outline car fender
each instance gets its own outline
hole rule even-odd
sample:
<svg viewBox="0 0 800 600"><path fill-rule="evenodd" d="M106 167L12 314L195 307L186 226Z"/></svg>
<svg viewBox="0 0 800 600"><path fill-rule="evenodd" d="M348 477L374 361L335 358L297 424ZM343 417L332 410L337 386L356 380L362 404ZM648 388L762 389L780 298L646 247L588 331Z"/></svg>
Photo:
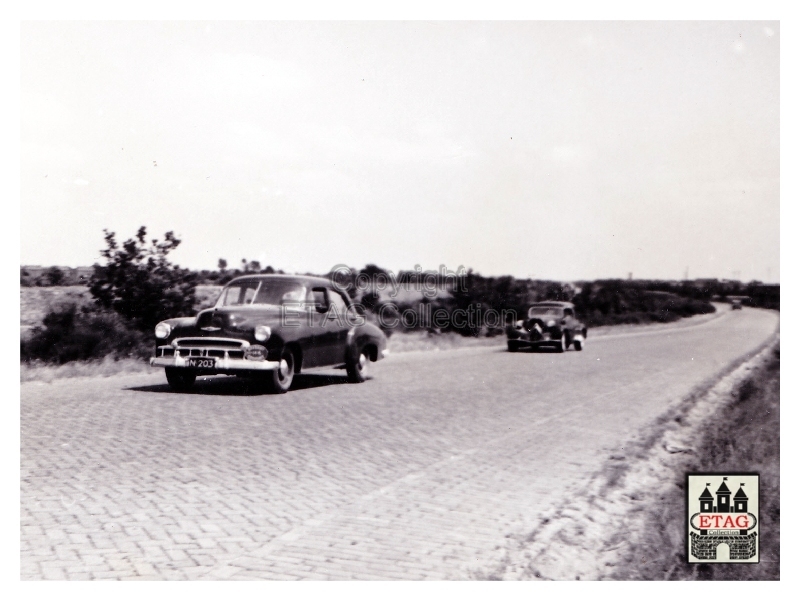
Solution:
<svg viewBox="0 0 800 600"><path fill-rule="evenodd" d="M194 325L196 317L178 317L176 318L165 319L163 322L168 324L174 329L180 327L189 327Z"/></svg>
<svg viewBox="0 0 800 600"><path fill-rule="evenodd" d="M380 360L383 356L386 345L386 336L379 328L369 322L362 325L354 327L348 332L347 339L347 347L346 354L349 360L357 360L360 349L367 345L374 345L376 348L376 360Z"/></svg>

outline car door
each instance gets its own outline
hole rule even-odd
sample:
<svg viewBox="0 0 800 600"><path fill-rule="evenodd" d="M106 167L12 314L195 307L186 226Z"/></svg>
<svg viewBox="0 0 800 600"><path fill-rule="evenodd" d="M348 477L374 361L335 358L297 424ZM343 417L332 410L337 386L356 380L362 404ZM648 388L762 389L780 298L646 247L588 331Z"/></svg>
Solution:
<svg viewBox="0 0 800 600"><path fill-rule="evenodd" d="M345 361L347 338L349 330L348 321L346 317L348 306L343 296L337 291L329 288L325 288L328 310L323 314L322 329L318 338L320 350L321 364L330 366L343 364Z"/></svg>
<svg viewBox="0 0 800 600"><path fill-rule="evenodd" d="M303 331L301 347L303 354L303 368L311 368L325 365L325 338L326 316L328 309L328 300L324 286L309 289L303 309L302 324Z"/></svg>

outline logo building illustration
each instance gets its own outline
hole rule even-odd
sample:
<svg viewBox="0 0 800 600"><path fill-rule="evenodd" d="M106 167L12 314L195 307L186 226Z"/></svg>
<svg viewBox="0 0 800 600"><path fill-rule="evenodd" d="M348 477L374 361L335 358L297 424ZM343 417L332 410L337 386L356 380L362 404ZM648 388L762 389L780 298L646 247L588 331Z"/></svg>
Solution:
<svg viewBox="0 0 800 600"><path fill-rule="evenodd" d="M689 474L687 478L688 562L734 563L739 562L758 562L758 503L759 481L757 474Z"/></svg>

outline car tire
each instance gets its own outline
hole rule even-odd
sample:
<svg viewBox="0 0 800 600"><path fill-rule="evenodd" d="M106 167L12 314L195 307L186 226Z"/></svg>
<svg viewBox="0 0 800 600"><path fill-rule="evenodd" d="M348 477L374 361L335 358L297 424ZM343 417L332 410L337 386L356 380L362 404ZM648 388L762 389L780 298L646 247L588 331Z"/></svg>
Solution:
<svg viewBox="0 0 800 600"><path fill-rule="evenodd" d="M186 369L170 367L166 367L165 372L168 384L173 391L180 392L184 392L190 390L195 382L197 376L197 372Z"/></svg>
<svg viewBox="0 0 800 600"><path fill-rule="evenodd" d="M293 352L288 348L284 348L281 354L278 367L267 374L266 382L269 393L281 394L287 392L290 388L293 380L295 363L295 358Z"/></svg>
<svg viewBox="0 0 800 600"><path fill-rule="evenodd" d="M349 383L361 383L368 379L370 358L365 349L361 349L358 353L357 360L348 360L346 368Z"/></svg>
<svg viewBox="0 0 800 600"><path fill-rule="evenodd" d="M568 332L564 332L561 337L561 338L557 347L557 351L560 353L565 352L569 347L570 342L567 333Z"/></svg>
<svg viewBox="0 0 800 600"><path fill-rule="evenodd" d="M574 349L577 351L582 351L585 342L581 339L575 339L573 342Z"/></svg>
<svg viewBox="0 0 800 600"><path fill-rule="evenodd" d="M519 345L515 342L511 341L507 341L507 348L509 352L517 352L519 349Z"/></svg>

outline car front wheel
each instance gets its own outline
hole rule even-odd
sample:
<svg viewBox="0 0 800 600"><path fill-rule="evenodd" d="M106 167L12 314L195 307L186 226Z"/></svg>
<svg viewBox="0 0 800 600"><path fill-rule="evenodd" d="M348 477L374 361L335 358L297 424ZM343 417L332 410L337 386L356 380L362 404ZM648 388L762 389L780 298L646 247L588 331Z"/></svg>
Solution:
<svg viewBox="0 0 800 600"><path fill-rule="evenodd" d="M558 346L557 347L557 352L565 352L569 347L570 343L567 332L563 332Z"/></svg>
<svg viewBox="0 0 800 600"><path fill-rule="evenodd" d="M361 383L367 379L369 372L369 364L370 360L365 349L359 351L358 358L354 361L348 361L347 368L348 381L352 383Z"/></svg>
<svg viewBox="0 0 800 600"><path fill-rule="evenodd" d="M197 376L196 372L186 369L166 367L165 370L166 377L169 385L173 391L182 392L188 391L193 385Z"/></svg>
<svg viewBox="0 0 800 600"><path fill-rule="evenodd" d="M268 373L266 383L270 392L279 394L287 392L291 386L294 374L294 366L295 362L294 355L290 349L284 348L281 354L278 367L272 371Z"/></svg>

